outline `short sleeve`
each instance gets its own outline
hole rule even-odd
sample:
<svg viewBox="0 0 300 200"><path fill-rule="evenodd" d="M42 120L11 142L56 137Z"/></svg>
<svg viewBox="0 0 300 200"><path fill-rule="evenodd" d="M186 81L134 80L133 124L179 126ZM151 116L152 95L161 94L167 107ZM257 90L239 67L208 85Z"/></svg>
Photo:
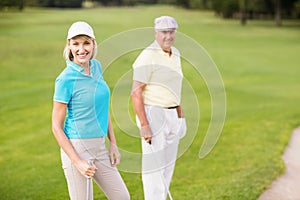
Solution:
<svg viewBox="0 0 300 200"><path fill-rule="evenodd" d="M144 50L138 57L134 63L133 66L133 80L138 81L144 83L148 83L151 77L152 73L152 68L153 70L151 59L150 59L151 57L148 52Z"/></svg>
<svg viewBox="0 0 300 200"><path fill-rule="evenodd" d="M67 103L68 104L72 96L72 92L73 88L71 84L67 81L60 78L57 78L55 82L54 98L53 96L54 101L65 103Z"/></svg>

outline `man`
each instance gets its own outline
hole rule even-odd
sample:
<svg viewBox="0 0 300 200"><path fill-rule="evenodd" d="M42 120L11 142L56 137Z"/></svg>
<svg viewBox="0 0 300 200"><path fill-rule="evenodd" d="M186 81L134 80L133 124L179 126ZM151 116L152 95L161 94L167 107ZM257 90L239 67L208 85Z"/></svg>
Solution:
<svg viewBox="0 0 300 200"><path fill-rule="evenodd" d="M162 16L154 20L155 37L155 41L145 49L141 53L133 64L133 72L132 101L137 118L137 123L140 129L140 133L142 138L142 149L143 153L142 164L142 177L145 200L165 200L169 192L169 188L173 173L178 149L179 139L185 135L186 127L185 120L180 102L181 94L182 78L183 78L179 51L173 45L178 25L175 19L169 16Z"/></svg>

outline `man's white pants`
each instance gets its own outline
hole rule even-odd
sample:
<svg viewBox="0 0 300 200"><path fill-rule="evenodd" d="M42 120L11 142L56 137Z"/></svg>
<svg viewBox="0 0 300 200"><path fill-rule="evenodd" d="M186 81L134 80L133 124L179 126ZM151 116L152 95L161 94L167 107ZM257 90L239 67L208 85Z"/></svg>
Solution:
<svg viewBox="0 0 300 200"><path fill-rule="evenodd" d="M180 133L181 127L182 118L178 118L176 109L167 109L159 107L146 105L145 108L146 113L150 128L151 128L153 135L151 144L149 144L142 138L142 149L143 153L142 162L142 179L143 183L144 195L145 200L165 200L167 197L170 184L174 170L176 159L180 135L185 133ZM139 126L139 121L137 118L137 123Z"/></svg>

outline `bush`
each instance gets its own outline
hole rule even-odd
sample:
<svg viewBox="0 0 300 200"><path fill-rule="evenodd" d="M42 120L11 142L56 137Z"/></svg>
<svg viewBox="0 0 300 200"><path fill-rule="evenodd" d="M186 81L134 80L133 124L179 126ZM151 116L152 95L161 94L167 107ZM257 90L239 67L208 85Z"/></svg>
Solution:
<svg viewBox="0 0 300 200"><path fill-rule="evenodd" d="M232 18L235 13L239 12L239 4L238 0L225 0L227 1L219 0L212 0L212 8L217 14L221 15L225 18Z"/></svg>
<svg viewBox="0 0 300 200"><path fill-rule="evenodd" d="M82 4L83 0L70 0L66 1L62 0L40 0L40 4L43 6L47 7L51 7L68 8L81 8L82 6Z"/></svg>
<svg viewBox="0 0 300 200"><path fill-rule="evenodd" d="M0 9L6 7L18 7L21 11L24 7L24 1L22 0L0 0Z"/></svg>

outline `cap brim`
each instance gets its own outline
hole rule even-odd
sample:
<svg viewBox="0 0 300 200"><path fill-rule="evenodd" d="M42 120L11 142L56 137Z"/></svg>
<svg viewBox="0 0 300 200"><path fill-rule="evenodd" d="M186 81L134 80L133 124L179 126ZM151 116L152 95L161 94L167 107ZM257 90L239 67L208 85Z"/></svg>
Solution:
<svg viewBox="0 0 300 200"><path fill-rule="evenodd" d="M177 29L175 28L155 28L156 31L174 31Z"/></svg>

